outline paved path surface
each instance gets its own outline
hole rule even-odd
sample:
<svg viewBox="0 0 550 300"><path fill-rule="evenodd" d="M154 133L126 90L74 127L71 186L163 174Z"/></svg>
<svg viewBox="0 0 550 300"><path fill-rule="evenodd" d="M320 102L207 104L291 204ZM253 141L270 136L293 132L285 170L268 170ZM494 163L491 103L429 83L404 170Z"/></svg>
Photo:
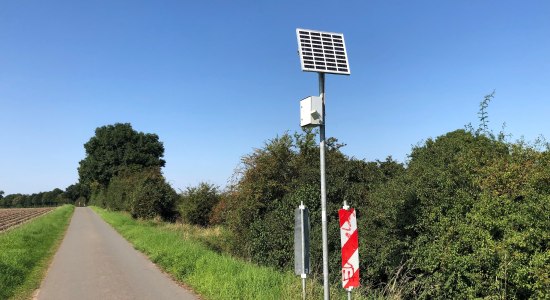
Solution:
<svg viewBox="0 0 550 300"><path fill-rule="evenodd" d="M37 297L40 300L135 299L176 299L180 300L197 299L194 295L177 285L142 254L135 250L131 245L89 208L76 208L66 235L40 288Z"/></svg>

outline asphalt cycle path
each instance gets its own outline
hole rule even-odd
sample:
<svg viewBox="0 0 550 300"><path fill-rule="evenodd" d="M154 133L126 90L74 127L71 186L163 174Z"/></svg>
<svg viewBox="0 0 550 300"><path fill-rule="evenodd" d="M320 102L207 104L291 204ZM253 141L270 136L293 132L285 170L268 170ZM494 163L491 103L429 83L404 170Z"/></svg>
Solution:
<svg viewBox="0 0 550 300"><path fill-rule="evenodd" d="M199 299L193 294L177 284L168 276L162 272L144 255L138 251L95 213L88 207L77 207L71 220L68 230L41 286L34 298L41 300L73 300L112 299L131 300L164 299L192 300Z"/></svg>

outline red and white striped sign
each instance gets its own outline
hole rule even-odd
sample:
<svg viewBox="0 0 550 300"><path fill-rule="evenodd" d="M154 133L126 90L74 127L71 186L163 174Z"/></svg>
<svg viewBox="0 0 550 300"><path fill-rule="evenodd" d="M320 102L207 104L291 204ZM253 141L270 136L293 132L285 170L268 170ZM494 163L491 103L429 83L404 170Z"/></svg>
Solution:
<svg viewBox="0 0 550 300"><path fill-rule="evenodd" d="M356 215L354 208L348 209L340 209L339 212L340 229L341 235L342 257L342 286L346 289L359 286L359 266L358 243L358 237Z"/></svg>

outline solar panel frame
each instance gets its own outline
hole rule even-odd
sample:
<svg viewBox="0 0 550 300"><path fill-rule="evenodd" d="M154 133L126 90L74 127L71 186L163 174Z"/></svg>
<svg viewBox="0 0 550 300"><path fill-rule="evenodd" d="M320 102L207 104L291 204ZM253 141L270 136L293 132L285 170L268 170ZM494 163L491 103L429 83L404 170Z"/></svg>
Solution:
<svg viewBox="0 0 550 300"><path fill-rule="evenodd" d="M297 28L296 32L302 71L327 73L343 75L350 75L350 71L346 47L345 44L344 35L341 33L328 32L313 30Z"/></svg>

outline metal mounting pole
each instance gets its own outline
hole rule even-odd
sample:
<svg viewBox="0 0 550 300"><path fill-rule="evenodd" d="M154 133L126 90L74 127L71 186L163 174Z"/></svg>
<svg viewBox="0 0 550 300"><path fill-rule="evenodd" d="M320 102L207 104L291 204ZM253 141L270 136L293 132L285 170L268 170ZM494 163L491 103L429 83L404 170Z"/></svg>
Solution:
<svg viewBox="0 0 550 300"><path fill-rule="evenodd" d="M326 148L325 139L326 110L325 109L325 73L319 73L319 91L323 107L323 118L322 123L320 126L320 169L321 193L322 225L323 258L323 272L324 294L324 300L330 300L329 278L328 257L328 236L327 232L326 191L325 164L325 152Z"/></svg>

